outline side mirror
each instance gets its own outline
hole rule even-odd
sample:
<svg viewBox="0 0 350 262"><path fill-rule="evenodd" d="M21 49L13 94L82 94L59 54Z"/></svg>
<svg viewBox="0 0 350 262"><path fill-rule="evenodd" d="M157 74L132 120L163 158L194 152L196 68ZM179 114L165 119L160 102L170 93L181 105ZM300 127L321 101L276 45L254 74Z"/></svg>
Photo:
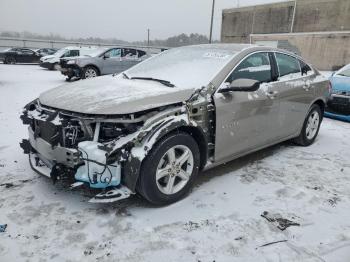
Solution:
<svg viewBox="0 0 350 262"><path fill-rule="evenodd" d="M110 58L110 54L109 53L105 53L103 56L103 60L104 59Z"/></svg>
<svg viewBox="0 0 350 262"><path fill-rule="evenodd" d="M235 80L230 84L225 87L220 89L219 92L219 93L223 93L235 91L246 92L251 92L256 91L258 90L260 86L260 82L255 80L249 79L245 79L241 78L243 79L237 79Z"/></svg>

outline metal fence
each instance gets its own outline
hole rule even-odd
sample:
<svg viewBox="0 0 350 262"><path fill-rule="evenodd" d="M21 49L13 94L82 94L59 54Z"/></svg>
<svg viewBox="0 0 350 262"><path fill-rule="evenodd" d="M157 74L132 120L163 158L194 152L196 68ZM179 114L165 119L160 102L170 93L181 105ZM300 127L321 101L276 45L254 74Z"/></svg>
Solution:
<svg viewBox="0 0 350 262"><path fill-rule="evenodd" d="M7 37L0 37L0 49L3 49L13 47L25 47L34 49L41 48L62 48L68 46L87 46L110 47L122 47L137 48L145 50L151 53L157 53L165 49L168 49L168 47L154 46L146 46L130 45L103 43L99 43L71 41L52 40L36 39L15 38Z"/></svg>

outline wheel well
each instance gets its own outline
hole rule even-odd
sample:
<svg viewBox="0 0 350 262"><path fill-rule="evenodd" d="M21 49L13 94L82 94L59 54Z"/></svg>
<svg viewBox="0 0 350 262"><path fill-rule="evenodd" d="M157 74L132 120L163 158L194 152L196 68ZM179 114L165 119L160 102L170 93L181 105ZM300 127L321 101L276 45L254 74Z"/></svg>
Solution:
<svg viewBox="0 0 350 262"><path fill-rule="evenodd" d="M320 100L318 100L313 103L316 104L320 107L322 114L324 113L325 109L325 105L324 101Z"/></svg>
<svg viewBox="0 0 350 262"><path fill-rule="evenodd" d="M84 67L85 68L92 67L96 69L98 73L98 75L101 75L101 73L98 67L92 64L89 64Z"/></svg>
<svg viewBox="0 0 350 262"><path fill-rule="evenodd" d="M197 143L199 148L200 154L200 170L203 169L207 161L208 149L207 144L207 140L202 131L201 132L198 128L189 126L182 126L176 129L179 131L181 131L187 133L193 137Z"/></svg>

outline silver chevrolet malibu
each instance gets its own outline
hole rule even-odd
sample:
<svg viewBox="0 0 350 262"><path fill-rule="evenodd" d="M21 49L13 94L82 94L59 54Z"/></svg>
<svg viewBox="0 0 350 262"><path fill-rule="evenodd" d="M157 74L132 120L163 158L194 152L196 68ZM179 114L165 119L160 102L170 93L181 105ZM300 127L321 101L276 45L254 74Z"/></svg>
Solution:
<svg viewBox="0 0 350 262"><path fill-rule="evenodd" d="M83 186L98 189L97 195L90 199L91 202L110 202L117 201L138 193L153 204L165 205L183 198L190 190L199 172L280 142L291 139L301 146L310 146L317 137L330 87L329 82L311 65L299 56L279 49L239 44L219 44L181 47L168 50L141 63L118 75L112 75L66 84L42 93L39 98L25 106L21 119L28 126L29 138L22 141L21 146L29 156L30 164L34 170L53 179L70 181L73 187Z"/></svg>

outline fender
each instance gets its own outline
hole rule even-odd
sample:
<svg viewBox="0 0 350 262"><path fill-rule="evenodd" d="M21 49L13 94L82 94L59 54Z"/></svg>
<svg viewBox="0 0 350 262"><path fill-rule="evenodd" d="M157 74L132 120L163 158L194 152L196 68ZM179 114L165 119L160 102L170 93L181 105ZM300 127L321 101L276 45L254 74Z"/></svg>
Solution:
<svg viewBox="0 0 350 262"><path fill-rule="evenodd" d="M133 192L135 191L141 168L143 159L146 157L156 143L163 137L171 132L190 125L191 125L190 120L189 122L187 114L183 113L182 115L171 117L159 121L153 124L151 129L148 132L143 138L140 144L132 148L128 160L124 162L122 170L122 183L126 186Z"/></svg>

